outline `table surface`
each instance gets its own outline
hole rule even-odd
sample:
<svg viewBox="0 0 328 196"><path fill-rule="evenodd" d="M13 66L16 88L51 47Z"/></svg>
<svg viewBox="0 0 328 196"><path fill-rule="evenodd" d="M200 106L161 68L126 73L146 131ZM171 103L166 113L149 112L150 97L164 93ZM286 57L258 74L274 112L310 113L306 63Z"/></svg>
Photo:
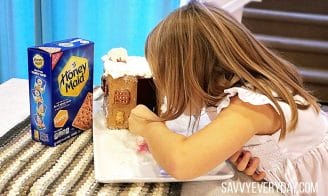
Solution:
<svg viewBox="0 0 328 196"><path fill-rule="evenodd" d="M25 119L29 116L29 101L28 84L28 80L13 78L1 84L0 85L0 126L1 124L0 133L0 137L2 136L18 123Z"/></svg>

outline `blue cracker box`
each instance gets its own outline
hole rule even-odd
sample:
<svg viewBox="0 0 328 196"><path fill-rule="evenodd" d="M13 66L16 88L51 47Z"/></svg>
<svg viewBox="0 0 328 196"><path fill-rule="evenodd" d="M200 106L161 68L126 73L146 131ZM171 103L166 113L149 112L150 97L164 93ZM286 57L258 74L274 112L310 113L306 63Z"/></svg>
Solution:
<svg viewBox="0 0 328 196"><path fill-rule="evenodd" d="M66 40L49 43L43 45L28 48L28 61L29 83L30 105L31 131L33 140L38 141L50 146L54 146L78 134L82 131L90 129L92 125L92 103L93 81L94 49L94 43L90 41L79 38L75 38Z"/></svg>

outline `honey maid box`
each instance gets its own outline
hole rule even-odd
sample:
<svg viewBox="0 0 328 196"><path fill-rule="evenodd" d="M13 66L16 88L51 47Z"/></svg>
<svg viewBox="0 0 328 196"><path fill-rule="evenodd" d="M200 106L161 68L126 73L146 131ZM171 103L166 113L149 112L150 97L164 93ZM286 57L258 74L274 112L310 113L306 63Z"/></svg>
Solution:
<svg viewBox="0 0 328 196"><path fill-rule="evenodd" d="M33 140L38 141L49 146L54 146L77 135L82 131L86 131L92 127L92 103L93 81L94 49L94 43L90 41L79 38L75 38L66 40L49 43L38 46L28 48L28 61L29 83L30 107L31 131Z"/></svg>

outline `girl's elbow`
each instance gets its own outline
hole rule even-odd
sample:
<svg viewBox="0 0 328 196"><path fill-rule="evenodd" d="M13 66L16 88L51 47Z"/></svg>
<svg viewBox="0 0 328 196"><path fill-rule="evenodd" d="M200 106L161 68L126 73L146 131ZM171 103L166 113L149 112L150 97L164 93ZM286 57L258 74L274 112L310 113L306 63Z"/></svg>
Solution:
<svg viewBox="0 0 328 196"><path fill-rule="evenodd" d="M188 167L188 163L187 165L181 158L176 158L172 160L171 161L169 167L167 168L167 172L173 177L178 180L189 180L194 178L197 176L194 176L192 168Z"/></svg>
<svg viewBox="0 0 328 196"><path fill-rule="evenodd" d="M177 171L173 171L170 175L176 179L176 180L181 181L185 181L193 179L194 177L189 174L186 172L179 170L175 170Z"/></svg>

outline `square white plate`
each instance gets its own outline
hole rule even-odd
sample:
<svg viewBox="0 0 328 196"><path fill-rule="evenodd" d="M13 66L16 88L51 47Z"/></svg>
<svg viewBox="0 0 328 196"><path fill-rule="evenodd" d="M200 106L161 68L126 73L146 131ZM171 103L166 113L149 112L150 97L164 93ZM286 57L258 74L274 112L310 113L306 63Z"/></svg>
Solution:
<svg viewBox="0 0 328 196"><path fill-rule="evenodd" d="M143 153L137 152L137 144L136 137L127 130L110 130L106 128L106 120L101 107L102 105L102 100L94 101L94 112L93 131L94 153L95 177L98 182L107 183L118 183L141 182L177 182L176 179L166 174L155 162L150 153ZM223 163L206 175L188 181L200 181L223 180L231 178L234 176L233 170L225 163Z"/></svg>

